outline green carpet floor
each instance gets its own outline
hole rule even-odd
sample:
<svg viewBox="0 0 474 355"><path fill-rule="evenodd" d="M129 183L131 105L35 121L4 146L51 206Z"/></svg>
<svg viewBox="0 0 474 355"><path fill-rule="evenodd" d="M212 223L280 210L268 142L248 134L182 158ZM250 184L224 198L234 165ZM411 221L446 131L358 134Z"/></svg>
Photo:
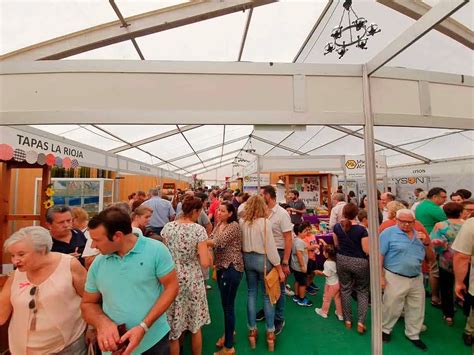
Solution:
<svg viewBox="0 0 474 355"><path fill-rule="evenodd" d="M322 292L315 296L309 296L315 305L307 308L297 306L287 296L286 325L282 334L278 336L274 354L334 355L339 354L370 354L370 311L368 317L368 332L364 335L359 335L355 329L349 330L345 329L343 322L338 321L334 314L334 305L331 306L330 316L327 320L315 315L314 306L321 307L322 299ZM433 308L427 301L425 323L428 327L427 331L420 336L428 346L428 354L453 355L468 355L473 354L472 350L463 344L461 336L466 319L458 309L455 319L455 325L451 328L442 321L442 314L440 310ZM256 350L251 350L247 342L246 313L246 289L245 274L240 285L236 303L236 330L237 334L235 348L237 354L260 354L267 353L265 338L264 322L258 322L259 336ZM213 289L208 292L208 298L212 322L213 323L203 328L203 355L209 355L216 351L215 342L223 333L223 317L219 293L216 283L211 281ZM416 348L405 338L403 320L399 320L392 334L392 342L383 345L384 354L390 355L411 354L421 354L422 352ZM324 282L323 278L315 277L316 283L322 288ZM184 354L191 354L188 340L185 346Z"/></svg>

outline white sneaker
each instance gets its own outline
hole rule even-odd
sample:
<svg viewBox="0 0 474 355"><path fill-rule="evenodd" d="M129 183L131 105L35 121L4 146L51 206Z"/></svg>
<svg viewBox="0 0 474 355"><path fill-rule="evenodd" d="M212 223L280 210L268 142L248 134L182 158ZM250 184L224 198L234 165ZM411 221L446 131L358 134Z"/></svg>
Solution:
<svg viewBox="0 0 474 355"><path fill-rule="evenodd" d="M315 313L322 317L322 318L326 318L325 319L329 316L326 314L324 314L320 308L315 308Z"/></svg>
<svg viewBox="0 0 474 355"><path fill-rule="evenodd" d="M344 319L342 315L337 314L337 311L335 311L335 315L336 315L339 321L343 321Z"/></svg>
<svg viewBox="0 0 474 355"><path fill-rule="evenodd" d="M285 292L286 296L287 296L291 297L295 295L295 292L291 290L290 284L289 286L288 283L285 287Z"/></svg>

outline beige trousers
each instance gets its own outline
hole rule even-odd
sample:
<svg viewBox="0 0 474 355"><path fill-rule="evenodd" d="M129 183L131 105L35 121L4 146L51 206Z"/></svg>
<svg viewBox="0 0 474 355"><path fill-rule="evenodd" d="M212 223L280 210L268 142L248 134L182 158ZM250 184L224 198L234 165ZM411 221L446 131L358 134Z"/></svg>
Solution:
<svg viewBox="0 0 474 355"><path fill-rule="evenodd" d="M410 339L415 340L419 338L424 319L425 307L425 293L422 274L415 278L408 278L394 274L389 271L385 270L386 285L383 297L383 309L382 332L390 334L401 314L404 309L405 313L404 315L405 325L405 335Z"/></svg>
<svg viewBox="0 0 474 355"><path fill-rule="evenodd" d="M467 319L466 325L465 328L465 333L469 334L472 336L474 336L474 306L471 306L471 308L469 316Z"/></svg>

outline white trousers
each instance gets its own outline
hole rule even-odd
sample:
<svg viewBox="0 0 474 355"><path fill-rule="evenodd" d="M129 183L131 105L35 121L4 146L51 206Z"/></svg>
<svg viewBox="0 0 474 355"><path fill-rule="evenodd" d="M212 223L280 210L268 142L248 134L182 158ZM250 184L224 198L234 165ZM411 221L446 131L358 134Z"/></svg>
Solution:
<svg viewBox="0 0 474 355"><path fill-rule="evenodd" d="M394 274L387 270L385 270L386 285L383 297L383 314L382 329L384 333L390 334L401 314L404 309L404 313L405 325L405 335L410 339L414 340L419 339L419 335L421 331L424 319L425 307L425 293L422 274L414 278L408 278Z"/></svg>

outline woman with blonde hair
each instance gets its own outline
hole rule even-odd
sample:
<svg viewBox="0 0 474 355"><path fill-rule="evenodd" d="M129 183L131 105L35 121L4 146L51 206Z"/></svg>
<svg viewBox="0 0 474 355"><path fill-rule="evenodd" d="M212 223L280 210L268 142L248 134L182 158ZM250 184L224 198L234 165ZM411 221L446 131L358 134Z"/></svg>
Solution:
<svg viewBox="0 0 474 355"><path fill-rule="evenodd" d="M86 271L77 259L69 255L50 251L53 243L49 231L42 227L25 227L10 236L4 243L4 248L11 256L13 265L17 268L7 281L0 294L0 325L5 324L11 315L9 327L9 347L12 354L59 354L66 355L87 353L85 336L86 324L82 318L80 307L86 276Z"/></svg>
<svg viewBox="0 0 474 355"><path fill-rule="evenodd" d="M404 209L406 208L401 202L397 201L392 201L388 203L386 207L388 212L388 219L382 223L379 227L379 234L384 230L387 228L394 226L397 224L396 219L396 214L398 210ZM428 233L423 225L419 221L415 221L414 229L427 235L428 235Z"/></svg>
<svg viewBox="0 0 474 355"><path fill-rule="evenodd" d="M285 281L285 276L280 264L280 259L273 236L271 224L267 218L268 214L265 202L263 197L257 195L251 197L247 202L241 219L239 222L242 233L242 247L245 271L248 289L247 306L247 310L249 333L248 337L250 345L253 350L256 346L257 334L256 321L258 286L262 285L264 300L264 309L266 324L266 338L269 351L274 351L275 333L274 320L275 310L266 292L264 278L264 262L267 266L267 272L270 272L273 267L277 269L281 283Z"/></svg>

